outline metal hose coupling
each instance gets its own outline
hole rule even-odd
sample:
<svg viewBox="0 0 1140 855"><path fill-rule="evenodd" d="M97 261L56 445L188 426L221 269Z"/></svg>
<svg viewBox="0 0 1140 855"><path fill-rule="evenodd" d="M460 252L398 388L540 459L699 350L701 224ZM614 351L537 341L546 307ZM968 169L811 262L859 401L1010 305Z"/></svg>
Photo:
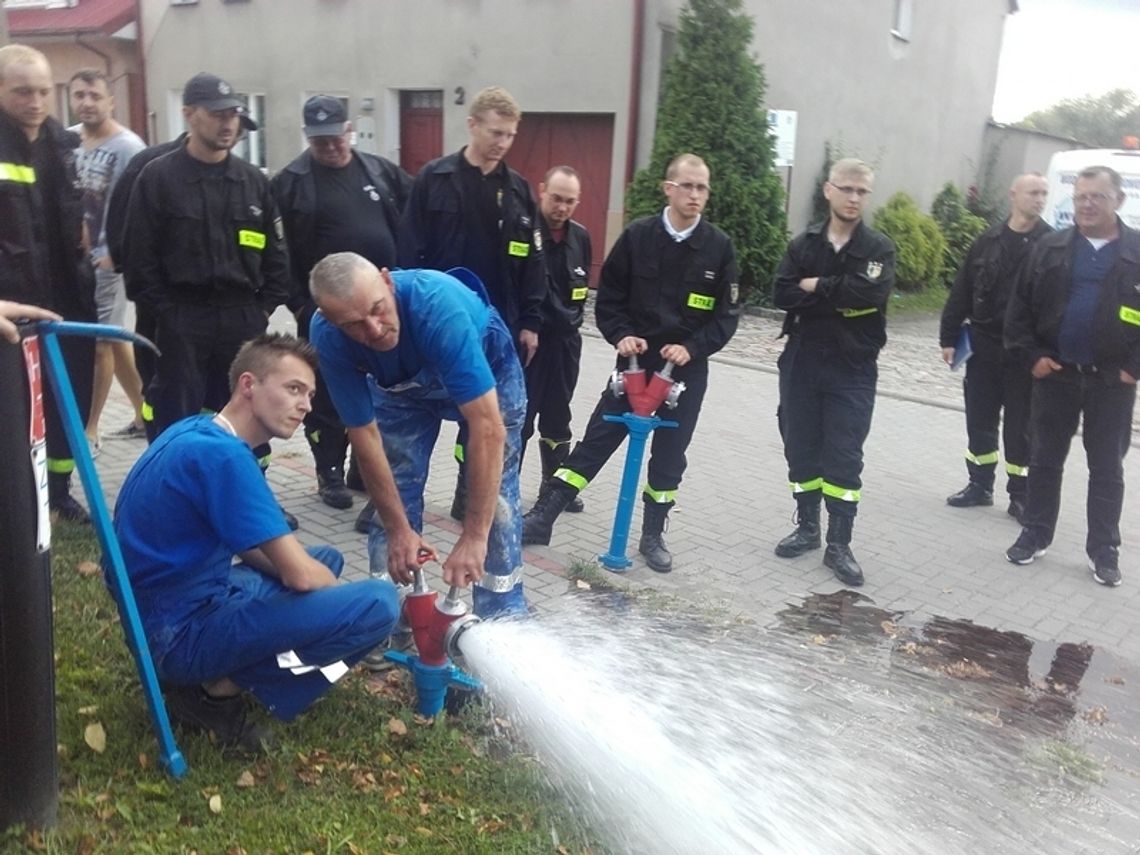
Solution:
<svg viewBox="0 0 1140 855"><path fill-rule="evenodd" d="M482 622L480 618L473 614L467 614L459 617L449 624L444 636L444 647L448 655L453 659L461 657L462 653L459 642L463 634L472 627Z"/></svg>

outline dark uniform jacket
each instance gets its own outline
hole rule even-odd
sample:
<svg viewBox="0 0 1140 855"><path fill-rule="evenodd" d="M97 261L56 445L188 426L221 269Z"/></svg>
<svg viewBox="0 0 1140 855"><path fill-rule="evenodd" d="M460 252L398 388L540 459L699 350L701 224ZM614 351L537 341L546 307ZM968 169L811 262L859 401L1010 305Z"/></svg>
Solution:
<svg viewBox="0 0 1140 855"><path fill-rule="evenodd" d="M137 300L160 313L174 304L187 303L223 307L255 304L269 313L289 297L290 283L282 226L268 182L258 169L232 154L226 160L224 180L203 183L198 166L183 146L146 164L131 193L127 226L131 240L124 270ZM206 193L224 187L227 217L221 221L209 221Z"/></svg>
<svg viewBox="0 0 1140 855"><path fill-rule="evenodd" d="M941 316L940 331L940 347L952 347L956 345L961 325L969 318L971 330L1001 341L1006 307L1017 276L1017 269L1009 270L1004 258L1003 235L1008 223L1004 221L987 229L973 243L957 274ZM1027 236L1032 245L1053 228L1040 219Z"/></svg>
<svg viewBox="0 0 1140 855"><path fill-rule="evenodd" d="M604 337L614 346L627 335L646 339L650 354L671 343L684 345L693 360L703 360L721 349L735 333L740 313L737 264L732 243L723 231L702 218L691 235L680 244L686 261L676 270L663 269L663 256L676 242L663 225L661 213L636 220L620 235L603 264L597 297L596 322Z"/></svg>
<svg viewBox="0 0 1140 855"><path fill-rule="evenodd" d="M273 177L271 185L285 226L292 278L292 289L287 305L294 313L309 301L308 275L319 260L316 256L317 196L312 167L312 154L306 150ZM362 166L380 199L386 223L394 244L399 234L400 218L410 192L412 180L401 168L386 159L364 152L354 151L353 156Z"/></svg>
<svg viewBox="0 0 1140 855"><path fill-rule="evenodd" d="M507 168L507 189L501 206L501 283L485 283L495 306L514 334L523 329L539 332L542 321L542 305L546 290L545 270L538 213L528 182L515 171ZM462 150L434 160L425 165L414 180L409 203L404 211L398 243L400 264L406 268L423 267L440 270L463 266L466 255L461 182L458 172Z"/></svg>
<svg viewBox="0 0 1140 855"><path fill-rule="evenodd" d="M1059 336L1072 285L1072 262L1077 228L1047 234L1038 242L1028 262L1023 266L1007 308L1004 344L1031 368L1041 357L1059 358ZM1124 370L1135 378L1140 378L1140 233L1124 225L1119 219L1119 257L1101 285L1095 321L1094 362L1099 369L1108 371Z"/></svg>
<svg viewBox="0 0 1140 855"><path fill-rule="evenodd" d="M886 341L886 310L895 275L895 247L888 237L860 222L846 244L836 253L827 237L828 220L811 226L792 240L776 272L774 288L774 305L787 311L781 334L801 336L804 342L833 348L850 360L874 359ZM799 287L800 279L819 277L816 290L810 294Z"/></svg>
<svg viewBox="0 0 1140 855"><path fill-rule="evenodd" d="M177 139L146 148L132 157L112 190L105 221L105 229L109 253L114 263L117 272L123 273L127 248L126 223L131 192L136 181L143 168L153 160L179 148L184 144L187 135L184 131ZM125 289L130 300L135 299L128 281Z"/></svg>
<svg viewBox="0 0 1140 855"><path fill-rule="evenodd" d="M34 144L29 141L23 129L0 110L0 298L48 307L73 320L94 320L94 273L82 247L82 198L76 182L75 151L80 144L79 136L65 129L53 118L46 119Z"/></svg>
<svg viewBox="0 0 1140 855"><path fill-rule="evenodd" d="M585 227L573 220L568 221L561 246L556 250L544 218L540 214L543 236L544 249L548 270L548 288L543 307L543 335L566 335L578 329L583 321L584 308L589 292L589 278L592 261L592 247L590 237ZM561 271L555 271L551 266L559 262L565 268Z"/></svg>

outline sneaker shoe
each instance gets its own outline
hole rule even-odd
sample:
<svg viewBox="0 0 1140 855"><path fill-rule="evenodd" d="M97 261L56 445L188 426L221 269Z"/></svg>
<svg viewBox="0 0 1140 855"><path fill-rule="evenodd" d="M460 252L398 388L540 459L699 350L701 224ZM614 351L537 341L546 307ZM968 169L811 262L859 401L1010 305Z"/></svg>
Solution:
<svg viewBox="0 0 1140 855"><path fill-rule="evenodd" d="M971 481L966 487L946 499L947 506L956 507L993 506L993 491Z"/></svg>
<svg viewBox="0 0 1140 855"><path fill-rule="evenodd" d="M410 631L394 633L378 645L360 660L360 664L367 670L374 672L379 672L391 669L397 664L384 655L390 650L401 652L414 651L414 641Z"/></svg>
<svg viewBox="0 0 1140 855"><path fill-rule="evenodd" d="M1100 551L1097 556L1089 558L1089 566L1093 573L1094 580L1103 585L1111 587L1119 586L1122 582L1122 576L1118 566L1118 551L1114 548L1110 547Z"/></svg>
<svg viewBox="0 0 1140 855"><path fill-rule="evenodd" d="M113 432L108 435L108 439L119 440L146 439L146 432L145 427L136 425L133 421L122 428Z"/></svg>
<svg viewBox="0 0 1140 855"><path fill-rule="evenodd" d="M249 754L264 753L273 743L273 735L267 727L248 720L245 700L239 695L223 698L210 697L200 685L186 686L167 686L164 690L166 705L171 721L189 731L212 733L220 746Z"/></svg>
<svg viewBox="0 0 1140 855"><path fill-rule="evenodd" d="M1034 535L1027 529L1023 529L1018 538L1012 546L1006 550L1006 557L1009 562L1020 565L1029 565L1037 558L1046 554L1047 545L1039 545Z"/></svg>
<svg viewBox="0 0 1140 855"><path fill-rule="evenodd" d="M51 501L49 510L59 519L74 523L87 525L91 524L91 518L87 510L71 495L66 495L63 499Z"/></svg>

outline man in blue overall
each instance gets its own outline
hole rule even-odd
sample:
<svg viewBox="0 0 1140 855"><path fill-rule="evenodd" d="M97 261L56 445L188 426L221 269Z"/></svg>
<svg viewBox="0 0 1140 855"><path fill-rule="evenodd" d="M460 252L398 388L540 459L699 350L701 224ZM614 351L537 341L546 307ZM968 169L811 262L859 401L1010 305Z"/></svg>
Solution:
<svg viewBox="0 0 1140 855"><path fill-rule="evenodd" d="M349 668L390 634L398 616L398 598L394 585L373 579L338 585L344 559L332 546L305 549L292 534L251 449L274 438L289 438L303 422L315 390L316 356L311 346L290 336L264 334L242 346L230 369L231 398L218 414L187 417L166 429L140 458L126 478L115 507L115 528L172 720L186 728L215 732L221 744L255 750L267 734L264 728L246 721L242 690L251 692L278 718L289 721L327 691Z"/></svg>
<svg viewBox="0 0 1140 855"><path fill-rule="evenodd" d="M526 401L523 374L510 330L490 303L476 276L460 270L464 280L433 270L386 271L354 253L334 253L319 261L310 275L310 289L319 309L310 326L310 340L319 352L321 372L351 441L353 454L379 518L373 517L369 540L370 567L377 576L386 570L397 583L411 582L421 548L435 551L422 540L423 494L431 455L443 420L457 421L468 435L466 460L469 489L461 536L443 565L444 581L451 585L473 583L474 611L482 617L525 613L521 567L521 518L519 514L518 465Z"/></svg>

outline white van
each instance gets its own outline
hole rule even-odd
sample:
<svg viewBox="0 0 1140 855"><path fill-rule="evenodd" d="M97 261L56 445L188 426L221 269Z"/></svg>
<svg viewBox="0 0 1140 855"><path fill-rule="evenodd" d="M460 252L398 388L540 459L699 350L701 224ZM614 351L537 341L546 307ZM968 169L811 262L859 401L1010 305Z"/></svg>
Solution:
<svg viewBox="0 0 1140 855"><path fill-rule="evenodd" d="M1119 149L1090 149L1058 152L1051 157L1046 177L1049 187L1049 196L1043 216L1044 220L1059 230L1073 226L1073 206L1072 193L1077 173L1088 167L1101 165L1110 167L1122 175L1126 199L1118 213L1125 224L1135 229L1140 229L1140 151Z"/></svg>

